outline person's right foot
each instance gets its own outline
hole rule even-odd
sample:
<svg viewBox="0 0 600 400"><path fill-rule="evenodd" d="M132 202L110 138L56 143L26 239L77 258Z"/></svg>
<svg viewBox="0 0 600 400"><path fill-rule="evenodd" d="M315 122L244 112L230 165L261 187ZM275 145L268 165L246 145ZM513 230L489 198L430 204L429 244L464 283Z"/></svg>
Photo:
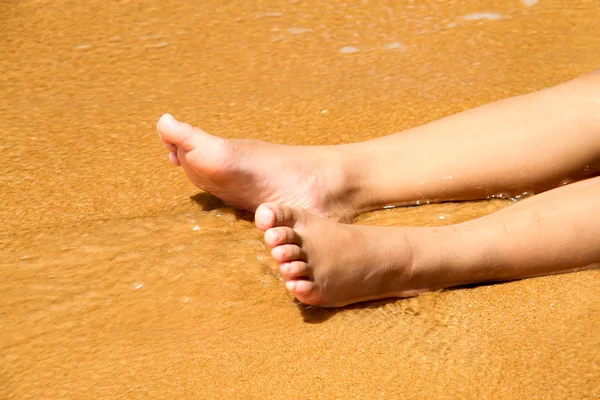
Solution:
<svg viewBox="0 0 600 400"><path fill-rule="evenodd" d="M353 206L353 200L359 191L351 185L357 180L349 171L353 166L342 158L341 154L331 146L289 146L249 140L230 140L211 135L186 123L179 122L169 114L164 114L158 122L157 128L161 138L170 152L170 161L176 165L181 165L190 181L199 188L238 208L254 211L261 203L271 202L302 207L319 216L339 220L348 220L357 213Z"/></svg>
<svg viewBox="0 0 600 400"><path fill-rule="evenodd" d="M418 228L401 228L377 227L342 224L318 217L298 207L266 203L258 207L255 217L256 226L265 233L265 242L272 250L271 255L279 265L279 269L287 290L303 303L324 307L336 307L358 302L383 298L412 296L435 285L434 280L423 279L424 271L433 270L435 258L432 254L437 246L436 240L427 240L425 248L415 232L425 232Z"/></svg>

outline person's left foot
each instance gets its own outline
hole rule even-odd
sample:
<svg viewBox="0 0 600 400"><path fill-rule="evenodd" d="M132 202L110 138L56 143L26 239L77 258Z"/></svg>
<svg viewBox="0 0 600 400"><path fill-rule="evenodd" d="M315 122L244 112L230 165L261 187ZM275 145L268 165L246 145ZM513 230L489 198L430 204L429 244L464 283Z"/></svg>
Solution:
<svg viewBox="0 0 600 400"><path fill-rule="evenodd" d="M286 288L299 300L306 304L327 307L335 307L363 301L391 297L404 297L414 295L420 291L417 287L413 287L414 257L414 250L406 236L404 228L389 228L349 225L337 223L314 215L299 207L267 203L259 206L255 214L255 221L258 228L265 232L265 241L272 249L272 257L278 262L281 275L284 279Z"/></svg>

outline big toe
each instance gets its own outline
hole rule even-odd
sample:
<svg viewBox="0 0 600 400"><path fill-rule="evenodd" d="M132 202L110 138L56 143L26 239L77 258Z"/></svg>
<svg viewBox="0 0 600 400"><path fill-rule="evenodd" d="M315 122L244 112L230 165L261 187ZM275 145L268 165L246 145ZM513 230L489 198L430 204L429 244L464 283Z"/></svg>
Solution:
<svg viewBox="0 0 600 400"><path fill-rule="evenodd" d="M255 222L257 227L261 230L265 231L268 229L275 227L293 227L298 223L302 221L306 218L306 211L300 208L296 207L281 205L274 203L263 203L257 209L255 215Z"/></svg>
<svg viewBox="0 0 600 400"><path fill-rule="evenodd" d="M161 138L167 145L170 151L174 151L169 147L175 146L188 152L199 145L195 141L205 136L211 136L203 131L188 124L177 120L171 114L164 114L159 120L157 124L157 129Z"/></svg>

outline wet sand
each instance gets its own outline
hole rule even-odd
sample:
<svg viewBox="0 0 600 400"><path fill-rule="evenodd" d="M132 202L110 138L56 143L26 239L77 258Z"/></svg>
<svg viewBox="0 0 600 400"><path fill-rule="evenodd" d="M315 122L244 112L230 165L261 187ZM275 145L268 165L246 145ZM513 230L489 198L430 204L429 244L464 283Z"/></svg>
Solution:
<svg viewBox="0 0 600 400"><path fill-rule="evenodd" d="M161 113L170 112L215 134L299 144L345 143L381 136L502 98L534 91L572 78L600 66L599 5L597 1L420 2L406 1L387 5L340 1L168 2L37 1L25 0L0 3L0 124L2 158L0 164L0 398L532 398L599 398L600 390L600 270L428 293L411 299L380 301L334 310L301 307L286 293L250 214L231 209L190 185L180 170L172 167L153 127ZM510 205L504 200L396 208L362 215L356 223L380 225L442 225L468 220Z"/></svg>

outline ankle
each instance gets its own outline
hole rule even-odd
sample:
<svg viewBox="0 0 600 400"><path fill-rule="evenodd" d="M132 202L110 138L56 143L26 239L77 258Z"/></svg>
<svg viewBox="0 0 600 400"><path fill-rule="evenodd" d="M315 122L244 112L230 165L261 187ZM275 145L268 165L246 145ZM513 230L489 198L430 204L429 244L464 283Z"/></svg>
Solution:
<svg viewBox="0 0 600 400"><path fill-rule="evenodd" d="M343 188L343 200L348 203L354 215L378 209L382 207L381 202L377 200L376 195L377 191L373 190L373 175L371 161L373 155L365 154L363 148L354 144L346 144L333 147L340 166L340 181Z"/></svg>
<svg viewBox="0 0 600 400"><path fill-rule="evenodd" d="M410 244L412 257L406 285L407 290L417 293L424 291L435 290L445 288L453 285L453 276L455 275L454 264L447 259L447 249L450 245L452 236L448 227L424 227L422 228L406 228L406 235L407 239Z"/></svg>

